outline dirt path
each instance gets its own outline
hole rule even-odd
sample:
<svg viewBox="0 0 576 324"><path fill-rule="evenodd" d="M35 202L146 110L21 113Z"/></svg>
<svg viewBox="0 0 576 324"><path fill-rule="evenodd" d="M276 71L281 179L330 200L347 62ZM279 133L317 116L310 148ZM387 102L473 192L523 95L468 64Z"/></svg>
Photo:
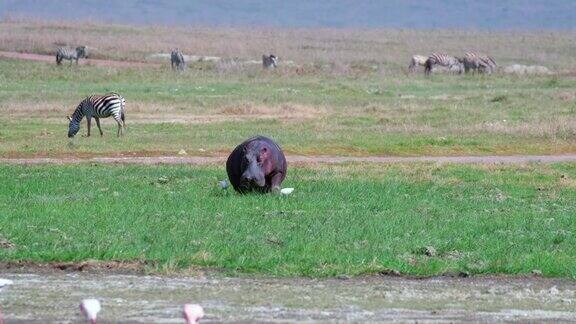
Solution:
<svg viewBox="0 0 576 324"><path fill-rule="evenodd" d="M162 65L158 63L144 62L118 61L110 60L88 59L79 59L79 65L87 65L107 67L158 67ZM15 59L37 61L42 62L46 62L55 64L55 55L45 55L26 53L12 52L0 51L0 57L10 58ZM69 61L65 60L62 65L69 65Z"/></svg>
<svg viewBox="0 0 576 324"><path fill-rule="evenodd" d="M446 163L465 164L513 164L536 163L576 162L576 154L567 154L563 155L524 155L502 156L433 156L411 157L350 157L328 156L311 156L289 155L287 157L288 162L296 164L335 163L360 162L377 163L399 163L430 162L442 164ZM217 164L225 162L226 156L214 157L182 156L158 156L154 157L140 156L134 157L103 157L81 158L0 158L0 163L13 164L63 164L86 163L139 164L149 165L160 164L187 164L196 165Z"/></svg>
<svg viewBox="0 0 576 324"><path fill-rule="evenodd" d="M73 273L2 273L1 277L13 280L14 284L0 293L0 304L8 323L30 323L78 322L80 317L77 305L81 299L91 297L98 298L104 307L99 317L105 322L127 322L170 323L181 322L181 305L187 302L200 303L205 309L207 322L326 322L342 321L363 322L389 321L460 322L464 321L483 322L517 321L522 322L568 322L576 320L576 281L535 278L448 278L410 279L387 276L349 279L318 279L230 278L214 276L177 277Z"/></svg>

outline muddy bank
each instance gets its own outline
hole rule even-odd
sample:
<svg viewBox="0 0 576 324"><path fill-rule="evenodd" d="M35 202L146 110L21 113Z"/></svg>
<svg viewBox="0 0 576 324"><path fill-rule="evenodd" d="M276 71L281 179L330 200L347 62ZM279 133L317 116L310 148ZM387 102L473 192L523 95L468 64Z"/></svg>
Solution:
<svg viewBox="0 0 576 324"><path fill-rule="evenodd" d="M498 321L576 321L576 281L533 278L449 278L410 279L391 277L377 277L350 279L297 279L198 277L169 277L72 273L64 274L21 274L1 273L0 277L13 279L14 285L0 293L0 304L9 323L36 321L45 323L80 320L77 304L84 297L98 297L104 306L100 317L106 322L180 322L181 305L187 302L201 303L205 308L207 322L227 322L358 321L448 321L452 322L467 321L493 322Z"/></svg>

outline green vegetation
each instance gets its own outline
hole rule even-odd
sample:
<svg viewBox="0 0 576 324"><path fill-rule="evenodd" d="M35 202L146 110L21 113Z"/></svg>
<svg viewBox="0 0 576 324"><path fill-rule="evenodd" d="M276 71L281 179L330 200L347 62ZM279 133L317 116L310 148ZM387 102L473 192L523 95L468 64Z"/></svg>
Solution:
<svg viewBox="0 0 576 324"><path fill-rule="evenodd" d="M350 165L292 168L284 185L297 188L291 196L257 195L243 196L217 188L216 181L225 177L223 167L77 165L73 166L0 166L0 230L3 239L13 243L16 247L0 249L0 259L7 261L25 260L42 261L123 260L147 261L156 271L179 270L192 266L210 266L233 272L269 274L283 276L331 276L341 274L357 275L395 270L405 274L420 275L466 272L473 274L525 274L538 269L546 276L565 276L576 278L576 237L574 231L574 216L576 212L576 166L571 164L511 166L438 166L430 164L389 165L349 164Z"/></svg>
<svg viewBox="0 0 576 324"><path fill-rule="evenodd" d="M145 155L174 155L183 148L190 155L222 156L247 137L260 134L275 138L287 154L356 156L403 155L559 154L576 151L576 84L571 33L478 33L447 31L428 34L424 31L284 30L177 29L84 25L79 31L68 25L17 22L0 24L0 49L50 54L56 43L83 43L89 45L93 58L140 60L178 46L189 54L221 56L220 63L195 62L183 74L171 71L167 60L161 67L137 68L73 66L0 59L0 157ZM291 276L326 276L397 271L405 274L424 275L465 272L475 274L525 274L537 269L547 276L576 277L576 243L574 220L576 205L576 163L546 165L500 166L438 166L430 164L389 165L357 164L291 167L285 186L297 188L291 197L243 195L217 189L216 181L225 177L224 167L75 165L76 166L0 166L0 260L62 261L101 260L144 261L155 271L181 270L193 266L215 267L226 271ZM421 74L404 74L410 56L441 49L454 54L480 46L502 63L543 64L561 73L551 76L470 75L460 76L437 73L428 79ZM127 99L127 134L118 140L114 121L102 120L105 136L76 137L71 144L66 137L68 123L65 118L87 94L119 92ZM264 72L258 64L243 64L272 45L281 59L280 69ZM79 135L87 132L83 122ZM167 35L179 35L173 42Z"/></svg>
<svg viewBox="0 0 576 324"><path fill-rule="evenodd" d="M125 153L150 154L176 154L181 148L194 155L221 155L242 140L255 134L264 134L274 138L291 154L384 155L543 154L573 152L576 147L576 108L574 89L576 80L566 77L459 76L436 75L429 79L422 76L383 76L375 73L335 78L328 75L288 75L280 71L265 73L259 68L238 72L219 73L213 69L203 70L193 66L185 73L175 74L167 67L156 69L122 69L89 67L69 68L46 64L0 59L0 156L23 156L104 155ZM127 136L119 140L114 136L116 124L110 119L103 121L105 137L76 138L75 145L69 147L66 135L68 122L65 118L86 95L117 90L127 99ZM83 122L80 135L87 131Z"/></svg>

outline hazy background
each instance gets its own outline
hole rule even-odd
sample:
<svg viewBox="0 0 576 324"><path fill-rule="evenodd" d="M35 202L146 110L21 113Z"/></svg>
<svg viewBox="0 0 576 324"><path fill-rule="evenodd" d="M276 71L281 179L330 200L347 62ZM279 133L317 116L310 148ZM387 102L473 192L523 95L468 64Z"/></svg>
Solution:
<svg viewBox="0 0 576 324"><path fill-rule="evenodd" d="M26 18L90 20L100 22L205 26L264 26L287 27L368 27L500 29L576 29L576 0L486 0L482 1L460 0L391 0L387 1L365 0L338 0L322 1L300 0L234 0L230 1L216 0L207 1L189 0L160 1L156 0L0 0L0 18Z"/></svg>

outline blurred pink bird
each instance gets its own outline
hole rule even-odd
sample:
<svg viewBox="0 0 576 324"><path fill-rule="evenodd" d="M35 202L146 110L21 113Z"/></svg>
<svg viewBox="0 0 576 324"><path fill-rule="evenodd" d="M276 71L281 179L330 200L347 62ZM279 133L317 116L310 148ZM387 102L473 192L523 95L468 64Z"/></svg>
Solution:
<svg viewBox="0 0 576 324"><path fill-rule="evenodd" d="M204 311L202 307L202 306L195 304L185 304L184 307L183 314L186 321L186 324L196 324L200 323L200 319L204 317Z"/></svg>
<svg viewBox="0 0 576 324"><path fill-rule="evenodd" d="M101 309L101 307L99 301L95 299L84 299L80 304L80 309L82 313L86 318L87 322L91 324L96 324L98 311L99 313Z"/></svg>

